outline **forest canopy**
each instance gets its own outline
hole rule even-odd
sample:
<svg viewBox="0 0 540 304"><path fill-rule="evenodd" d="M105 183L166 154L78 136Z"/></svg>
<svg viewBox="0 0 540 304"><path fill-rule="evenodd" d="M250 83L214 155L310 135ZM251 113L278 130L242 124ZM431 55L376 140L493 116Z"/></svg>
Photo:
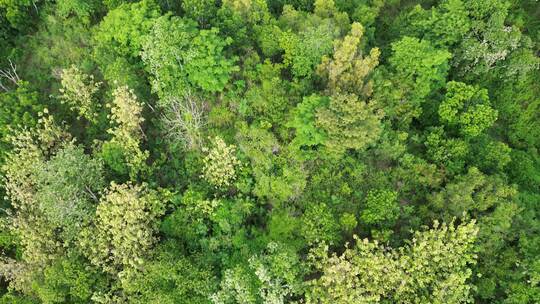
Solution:
<svg viewBox="0 0 540 304"><path fill-rule="evenodd" d="M269 304L458 303L540 304L540 1L531 0L0 0L0 304L117 303Z"/></svg>

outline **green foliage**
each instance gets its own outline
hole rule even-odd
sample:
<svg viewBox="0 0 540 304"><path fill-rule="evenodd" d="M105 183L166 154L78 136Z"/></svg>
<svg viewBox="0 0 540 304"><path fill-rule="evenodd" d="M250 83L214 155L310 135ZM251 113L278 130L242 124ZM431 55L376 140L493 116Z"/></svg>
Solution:
<svg viewBox="0 0 540 304"><path fill-rule="evenodd" d="M34 300L30 297L18 295L14 293L9 292L5 294L0 298L0 303L5 304L36 304L35 300Z"/></svg>
<svg viewBox="0 0 540 304"><path fill-rule="evenodd" d="M240 15L246 22L251 23L256 23L268 17L267 6L266 1L258 0L246 0L248 1L240 0L224 0L222 6L224 8L232 10L236 14Z"/></svg>
<svg viewBox="0 0 540 304"><path fill-rule="evenodd" d="M368 56L363 56L363 52L359 49L359 45L364 32L363 26L358 23L353 23L350 34L346 36L341 40L334 41L334 53L332 57L324 56L321 63L317 68L317 73L326 80L328 89L331 94L348 93L356 94L360 96L370 96L372 89L372 83L365 80L369 73L379 64L378 60L380 53L379 49L375 48L371 49Z"/></svg>
<svg viewBox="0 0 540 304"><path fill-rule="evenodd" d="M304 32L301 36L299 36L289 33L284 34L280 41L281 48L283 48L285 53L284 58L284 62L291 66L293 75L297 77L303 77L311 75L314 69L319 63L322 56L330 53L332 49L332 29L327 26ZM319 53L315 53L311 50L317 50Z"/></svg>
<svg viewBox="0 0 540 304"><path fill-rule="evenodd" d="M65 19L55 15L46 15L35 33L28 38L24 47L14 50L14 53L21 57L20 68L20 74L23 79L32 83L33 87L39 88L40 100L43 104L52 109L54 104L49 99L51 94L57 94L60 73L62 69L68 68L74 65L78 67L83 71L91 71L93 65L92 60L93 49L88 46L92 45L92 34L87 25L76 18L71 18ZM62 113L60 112L56 115L60 118Z"/></svg>
<svg viewBox="0 0 540 304"><path fill-rule="evenodd" d="M28 17L30 17L33 9L37 7L35 3L41 1L23 0L2 0L0 3L1 14L3 15L2 18L6 18L7 20L13 27L20 28L27 26L29 22Z"/></svg>
<svg viewBox="0 0 540 304"><path fill-rule="evenodd" d="M232 72L238 70L234 65L234 60L228 59L224 56L224 48L231 43L231 39L222 39L217 35L219 31L216 27L209 30L201 30L190 42L190 48L183 60L185 64L185 71L191 84L204 90L210 92L221 92L229 80Z"/></svg>
<svg viewBox="0 0 540 304"><path fill-rule="evenodd" d="M159 8L153 0L145 0L136 3L130 4L125 3L108 12L96 29L94 36L94 40L96 43L96 47L99 52L112 52L118 55L130 57L139 57L145 37L149 34L156 18L160 16L160 12ZM97 56L103 56L103 53L98 53Z"/></svg>
<svg viewBox="0 0 540 304"><path fill-rule="evenodd" d="M280 48L284 50L284 63L291 67L292 74L296 77L311 77L315 69L321 62L323 56L327 56L331 54L333 40L338 37L340 30L338 22L339 14L331 2L317 2L315 5L315 14L312 15L296 11L287 6L279 21L286 26L287 31L278 34ZM329 6L326 8L322 7L325 5Z"/></svg>
<svg viewBox="0 0 540 304"><path fill-rule="evenodd" d="M166 304L181 303L191 303L198 304L209 303L208 299L215 286L215 281L212 273L208 266L198 262L193 262L180 254L181 248L170 242L164 244L155 250L157 251L156 257L149 261L145 262L143 271L135 276L131 277L127 285L126 290L130 294L130 303L162 303Z"/></svg>
<svg viewBox="0 0 540 304"><path fill-rule="evenodd" d="M455 178L454 183L448 184L441 192L435 193L430 196L430 203L435 207L438 212L443 212L450 215L446 217L457 216L465 212L470 213L483 212L503 203L504 202L513 200L516 194L516 190L513 186L506 185L503 181L496 177L487 177L483 174L475 167L471 167L466 174Z"/></svg>
<svg viewBox="0 0 540 304"><path fill-rule="evenodd" d="M302 217L301 232L302 235L308 244L312 244L320 242L328 242L332 243L339 240L339 223L326 204L322 203L316 204L316 203L308 206Z"/></svg>
<svg viewBox="0 0 540 304"><path fill-rule="evenodd" d="M507 13L508 5L506 1L495 0L493 1L482 1L475 3L467 3L466 6L472 19L471 26L472 31L463 41L457 57L458 62L461 61L465 72L477 74L489 72L498 62L502 61L513 51L518 47L521 39L521 34L517 28L507 27L504 24Z"/></svg>
<svg viewBox="0 0 540 304"><path fill-rule="evenodd" d="M458 82L449 82L447 85L447 92L444 99L439 107L439 115L442 121L451 126L457 126L460 134L467 137L472 137L477 136L485 130L493 125L497 118L497 111L491 108L487 90L475 87Z"/></svg>
<svg viewBox="0 0 540 304"><path fill-rule="evenodd" d="M226 0L222 2L221 8L217 11L217 25L224 34L224 36L233 38L233 44L236 49L242 49L247 47L257 40L253 28L268 22L270 17L266 0Z"/></svg>
<svg viewBox="0 0 540 304"><path fill-rule="evenodd" d="M0 0L0 303L85 303L94 304L149 303L281 304L288 303L457 303L531 304L540 302L540 106L539 11L535 0L181 0Z"/></svg>
<svg viewBox="0 0 540 304"><path fill-rule="evenodd" d="M451 173L455 173L459 172L463 169L465 162L464 160L470 149L469 145L464 140L453 138L449 138L446 136L442 127L438 127L431 130L430 131L426 138L425 145L427 149L427 156L435 163L443 167Z"/></svg>
<svg viewBox="0 0 540 304"><path fill-rule="evenodd" d="M104 281L102 275L89 267L82 258L75 256L69 256L55 261L48 267L44 270L42 279L33 283L33 287L40 300L44 303L89 303L94 292L104 287Z"/></svg>
<svg viewBox="0 0 540 304"><path fill-rule="evenodd" d="M36 128L21 130L9 137L13 150L8 153L2 169L4 176L4 185L10 205L11 220L2 224L16 238L22 252L14 257L3 258L3 276L9 277L10 288L15 290L29 292L34 277L39 276L47 265L58 258L62 249L72 246L83 223L89 221L93 213L91 198L93 191L99 190L101 183L101 164L85 155L80 147L75 146L64 131L56 125L50 116L41 117Z"/></svg>
<svg viewBox="0 0 540 304"><path fill-rule="evenodd" d="M95 101L93 99L93 95L96 94L101 83L94 81L93 75L87 75L80 71L76 66L72 66L71 68L62 70L62 87L60 90L61 95L60 97L62 102L68 104L71 110L78 112L78 118L83 117L90 121L94 121L97 115L98 108L99 104L95 105Z"/></svg>
<svg viewBox="0 0 540 304"><path fill-rule="evenodd" d="M113 142L105 142L101 148L100 155L104 162L112 171L118 175L123 176L128 175L130 171L124 150L120 144Z"/></svg>
<svg viewBox="0 0 540 304"><path fill-rule="evenodd" d="M465 35L469 32L471 25L468 12L464 1L460 0L443 0L439 5L434 7L430 10L425 10L419 5L415 6L411 11L406 14L410 24L404 31L409 32L428 40L438 46L451 46L461 41Z"/></svg>
<svg viewBox="0 0 540 304"><path fill-rule="evenodd" d="M216 210L221 201L213 199L205 199L204 193L189 188L182 197L180 206L169 215L166 216L161 225L160 229L168 237L181 239L186 241L186 243L196 242L198 238L208 235L212 223L211 221L216 214Z"/></svg>
<svg viewBox="0 0 540 304"><path fill-rule="evenodd" d="M210 183L216 187L229 187L236 177L236 169L240 164L235 155L235 146L228 146L221 138L217 137L213 141L213 146L203 161L204 165L203 172L203 177Z"/></svg>
<svg viewBox="0 0 540 304"><path fill-rule="evenodd" d="M373 38L375 29L374 24L377 18L386 4L384 0L355 0L351 1L347 0L336 0L336 5L341 11L345 11L350 16L352 21L358 22L366 27L366 32L367 36L371 39Z"/></svg>
<svg viewBox="0 0 540 304"><path fill-rule="evenodd" d="M8 91L4 93L0 93L0 101L3 106L0 109L0 138L2 139L3 145L2 152L5 152L7 136L10 132L10 129L21 127L25 127L29 128L33 127L37 124L38 114L44 110L44 105L40 103L37 92L32 90L29 83L23 81L19 83L16 89L12 91Z"/></svg>
<svg viewBox="0 0 540 304"><path fill-rule="evenodd" d="M307 188L304 195L306 201L319 201L324 202L331 208L340 221L344 213L358 214L360 205L359 201L364 194L365 188L365 181L367 167L356 158L350 155L341 158L329 157L322 159L313 160L312 167L310 171L309 181L306 186Z"/></svg>
<svg viewBox="0 0 540 304"><path fill-rule="evenodd" d="M340 224L344 231L347 232L351 232L355 229L358 224L358 222L355 215L349 213L345 213L341 216L340 220Z"/></svg>
<svg viewBox="0 0 540 304"><path fill-rule="evenodd" d="M302 102L297 105L293 113L293 119L288 124L288 126L295 129L295 139L293 140L293 144L299 147L307 146L309 147L316 146L323 143L325 139L325 135L321 129L317 128L316 123L316 113L318 108L326 105L329 103L328 98L314 95L308 97L304 97Z"/></svg>
<svg viewBox="0 0 540 304"><path fill-rule="evenodd" d="M259 294L264 303L285 303L301 291L302 284L301 279L302 270L300 267L300 261L296 252L287 247L277 243L271 242L267 246L264 252L261 256L252 256L249 261L250 267L260 281Z"/></svg>
<svg viewBox="0 0 540 304"><path fill-rule="evenodd" d="M398 218L400 209L397 200L397 193L389 190L372 190L367 193L365 210L361 214L360 218L364 223L372 225L379 225L383 226L386 224L392 224Z"/></svg>
<svg viewBox="0 0 540 304"><path fill-rule="evenodd" d="M268 5L273 12L280 12L284 6L291 6L297 9L305 11L309 11L312 9L314 0L270 0L266 2L268 3Z"/></svg>
<svg viewBox="0 0 540 304"><path fill-rule="evenodd" d="M99 5L99 1L93 0L88 1L78 0L61 0L57 2L57 10L58 15L64 18L70 17L72 15L76 16L85 23L90 23L90 18L96 11Z"/></svg>
<svg viewBox="0 0 540 304"><path fill-rule="evenodd" d="M225 304L240 303L245 304L252 303L256 303L257 299L257 287L256 280L253 274L240 265L233 269L227 269L224 273L220 285L221 290L211 296L213 304Z"/></svg>
<svg viewBox="0 0 540 304"><path fill-rule="evenodd" d="M518 120L514 126L515 130L513 133L515 137L523 140L537 147L540 147L540 142L537 141L539 137L537 124L538 120L538 114L540 111L540 102L534 101L530 104L529 104L526 110L522 112Z"/></svg>
<svg viewBox="0 0 540 304"><path fill-rule="evenodd" d="M128 184L112 184L101 199L97 208L94 222L83 230L79 241L85 255L94 265L101 268L104 272L116 275L121 279L133 272L139 270L143 265L145 257L149 254L149 250L156 241L155 233L157 229L155 219L163 214L166 197L154 190L149 190L144 186Z"/></svg>
<svg viewBox="0 0 540 304"><path fill-rule="evenodd" d="M421 40L409 37L404 37L399 41L392 44L392 49L393 53L389 60L391 65L395 68L399 82L405 81L409 87L407 88L410 92L409 102L417 104L421 103L430 93L444 85L448 68L448 61L451 55L448 51L435 49L427 40Z"/></svg>
<svg viewBox="0 0 540 304"><path fill-rule="evenodd" d="M140 145L144 135L141 124L145 121L142 115L142 106L134 92L125 86L116 88L113 94L113 102L107 105L111 110L111 115L108 117L117 125L107 131L112 137L110 141L106 142L103 146L103 150L104 160L118 173L123 173L125 167L118 162L121 158L129 169L130 176L134 176L145 168L145 161L148 156L148 152L140 150ZM119 157L121 152L123 157Z"/></svg>
<svg viewBox="0 0 540 304"><path fill-rule="evenodd" d="M287 81L280 80L280 74L282 71L282 65L273 65L267 60L262 64L257 66L259 77L253 85L247 91L245 95L245 114L251 116L255 116L264 123L270 123L276 127L283 123L287 109L290 107L295 96L291 96L290 85Z"/></svg>
<svg viewBox="0 0 540 304"><path fill-rule="evenodd" d="M211 19L214 18L217 11L216 0L185 0L181 2L181 6L187 17L191 19L196 20L199 24L204 25L208 24Z"/></svg>
<svg viewBox="0 0 540 304"><path fill-rule="evenodd" d="M537 151L531 150L532 151L513 150L511 154L511 158L512 160L508 167L508 172L511 178L523 188L533 192L540 190L540 183L538 183L540 180L540 159Z"/></svg>
<svg viewBox="0 0 540 304"><path fill-rule="evenodd" d="M35 198L38 202L40 209L50 222L59 227L65 226L66 234L72 234L79 229L81 223L87 222L91 217L94 210L94 202L92 201L97 199L96 194L104 187L103 176L103 167L101 162L85 154L82 148L72 144L68 144L50 158L44 166L39 168L35 175L36 190Z"/></svg>
<svg viewBox="0 0 540 304"><path fill-rule="evenodd" d="M508 165L512 160L511 155L512 149L508 145L503 142L491 140L485 137L472 144L473 154L474 152L475 165L478 167L484 172L492 173L493 172L502 172Z"/></svg>
<svg viewBox="0 0 540 304"><path fill-rule="evenodd" d="M240 125L238 137L239 147L249 160L255 180L253 192L256 196L262 199L266 199L273 204L279 204L283 202L291 200L299 196L305 186L305 173L298 167L297 162L279 143L275 136L267 130L256 126L252 126Z"/></svg>
<svg viewBox="0 0 540 304"><path fill-rule="evenodd" d="M173 96L182 96L192 88L199 89L210 92L221 92L229 80L232 72L236 70L233 59L225 58L224 49L232 40L221 38L217 35L219 31L215 28L197 31L195 24L192 20L166 15L156 19L143 45L142 57L147 70L153 75L152 86L153 90L164 100Z"/></svg>
<svg viewBox="0 0 540 304"><path fill-rule="evenodd" d="M213 303L285 303L300 291L301 284L300 277L302 271L299 267L300 262L296 253L289 248L278 243L272 242L266 246L264 252L260 255L254 255L248 260L249 265L248 269L239 265L233 269L229 269L225 271L224 277L221 282L221 290L215 293L211 297Z"/></svg>

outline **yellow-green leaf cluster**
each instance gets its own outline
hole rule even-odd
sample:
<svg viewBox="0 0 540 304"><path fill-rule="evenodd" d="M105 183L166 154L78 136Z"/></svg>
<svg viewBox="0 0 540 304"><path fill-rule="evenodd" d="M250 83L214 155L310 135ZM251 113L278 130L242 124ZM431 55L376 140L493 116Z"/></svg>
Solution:
<svg viewBox="0 0 540 304"><path fill-rule="evenodd" d="M321 64L317 68L318 74L326 80L328 89L332 94L339 93L349 93L356 94L360 96L370 96L372 89L371 82L366 82L365 79L369 74L378 64L378 60L380 53L378 48L371 49L368 56L363 56L360 45L364 30L361 24L354 22L352 26L351 32L341 40L334 41L334 52L333 57L323 56Z"/></svg>
<svg viewBox="0 0 540 304"><path fill-rule="evenodd" d="M83 73L80 69L75 66L70 66L72 67L63 70L61 74L61 83L62 87L60 90L61 95L60 96L61 102L67 104L72 111L76 111L78 114L78 118L84 117L86 119L90 121L95 121L97 115L96 111L97 105L93 97L99 90L101 83L94 80L94 76Z"/></svg>
<svg viewBox="0 0 540 304"><path fill-rule="evenodd" d="M306 295L306 303L331 303L342 304L375 303L470 303L472 287L468 281L472 274L470 267L475 263L476 257L474 244L478 231L473 221L456 226L452 223L447 225L435 221L433 229L414 233L412 241L397 249L390 249L379 243L357 238L354 246L346 249L342 255L327 255L328 246L323 246L312 251L310 257L315 259L315 266L323 273L320 277L309 282L310 287Z"/></svg>
<svg viewBox="0 0 540 304"><path fill-rule="evenodd" d="M218 188L230 186L236 177L236 169L240 164L239 160L236 157L236 147L233 145L228 145L219 137L215 137L213 141L213 147L208 152L203 161L204 166L203 169L203 176L209 183Z"/></svg>
<svg viewBox="0 0 540 304"><path fill-rule="evenodd" d="M126 160L131 170L131 175L135 174L141 170L148 156L148 152L140 150L140 145L144 136L144 134L141 126L144 121L142 114L143 109L142 104L132 90L125 86L120 86L113 93L114 98L112 103L108 105L111 109L111 114L109 117L116 125L107 131L113 136L109 142L123 148Z"/></svg>
<svg viewBox="0 0 540 304"><path fill-rule="evenodd" d="M144 186L129 184L120 184L112 183L110 187L103 195L97 208L94 223L81 233L80 244L89 260L95 265L100 267L106 272L121 277L130 271L139 269L150 250L157 240L155 233L157 228L157 218L164 212L164 205L156 191L149 190Z"/></svg>

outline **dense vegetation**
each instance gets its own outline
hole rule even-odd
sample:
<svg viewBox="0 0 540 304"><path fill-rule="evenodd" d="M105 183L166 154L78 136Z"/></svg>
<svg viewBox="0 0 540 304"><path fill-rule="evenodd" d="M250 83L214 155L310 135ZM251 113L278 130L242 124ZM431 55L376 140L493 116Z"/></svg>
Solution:
<svg viewBox="0 0 540 304"><path fill-rule="evenodd" d="M540 303L540 4L535 0L77 0L0 0L0 164L2 173L0 231L0 303L212 303L216 304L281 303L500 303L513 304Z"/></svg>

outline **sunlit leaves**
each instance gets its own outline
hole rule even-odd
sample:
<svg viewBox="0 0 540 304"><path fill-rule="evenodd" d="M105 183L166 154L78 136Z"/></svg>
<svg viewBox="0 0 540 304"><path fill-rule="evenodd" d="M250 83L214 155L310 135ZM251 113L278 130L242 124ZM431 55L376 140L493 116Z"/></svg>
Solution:
<svg viewBox="0 0 540 304"><path fill-rule="evenodd" d="M104 143L104 156L109 156L112 148L121 149L124 159L124 162L128 164L132 176L144 168L144 163L149 153L141 150L140 145L144 135L141 124L145 121L142 115L142 105L138 100L134 92L126 86L120 86L113 93L114 100L108 106L111 110L110 118L116 125L107 131L113 136L110 141ZM105 161L114 167L114 159L105 157Z"/></svg>
<svg viewBox="0 0 540 304"><path fill-rule="evenodd" d="M316 126L316 115L318 108L325 106L329 102L328 98L315 95L304 97L302 102L297 105L293 113L293 118L287 125L295 129L295 138L293 141L294 145L299 147L306 146L312 147L323 143L325 139L325 135L323 131Z"/></svg>
<svg viewBox="0 0 540 304"><path fill-rule="evenodd" d="M420 40L416 38L406 37L392 44L393 55L390 58L390 63L396 70L399 76L399 81L406 81L410 83L411 96L410 101L417 104L421 102L433 90L442 86L445 81L447 72L449 68L448 64L451 54L445 50L439 50L435 48L426 40Z"/></svg>
<svg viewBox="0 0 540 304"><path fill-rule="evenodd" d="M398 218L399 214L399 206L397 200L397 193L389 190L370 190L366 198L366 204L364 210L361 214L361 219L366 223L384 226L384 224L390 224Z"/></svg>
<svg viewBox="0 0 540 304"><path fill-rule="evenodd" d="M97 28L94 37L99 52L113 51L116 54L129 57L138 57L142 48L144 38L150 30L154 21L160 14L159 8L154 1L149 0L145 0L131 4L123 4L116 8L110 11ZM103 52L97 55L103 56Z"/></svg>

